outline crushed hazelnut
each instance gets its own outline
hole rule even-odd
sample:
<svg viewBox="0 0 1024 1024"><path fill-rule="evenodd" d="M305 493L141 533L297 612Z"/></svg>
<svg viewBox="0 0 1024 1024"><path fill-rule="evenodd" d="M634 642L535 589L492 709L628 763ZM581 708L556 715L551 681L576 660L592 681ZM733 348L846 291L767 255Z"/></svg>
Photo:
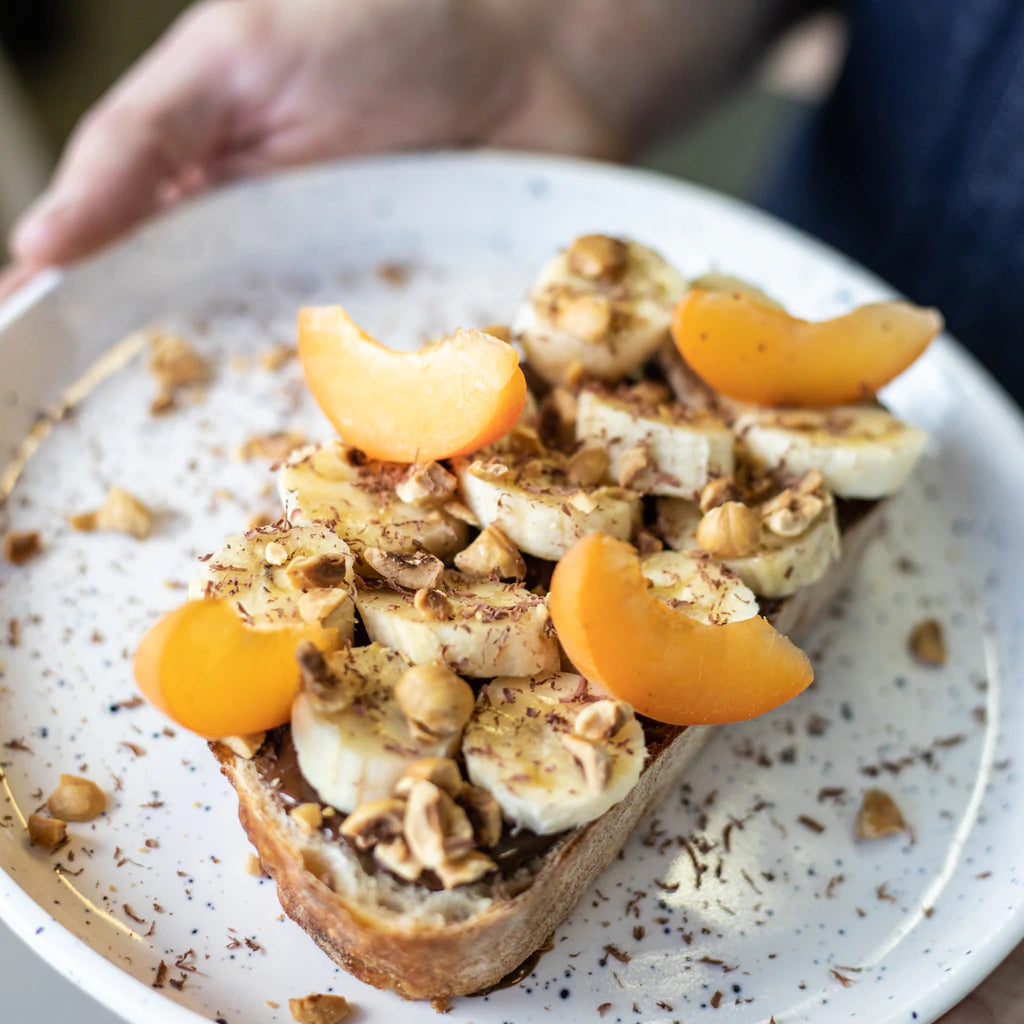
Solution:
<svg viewBox="0 0 1024 1024"><path fill-rule="evenodd" d="M564 733L559 736L560 740L576 761L581 770L588 788L593 792L601 792L607 785L611 776L611 758L604 746L571 733Z"/></svg>
<svg viewBox="0 0 1024 1024"><path fill-rule="evenodd" d="M824 489L824 479L822 473L817 469L811 469L805 473L798 483L796 489L798 494L804 495L813 494L820 494Z"/></svg>
<svg viewBox="0 0 1024 1024"><path fill-rule="evenodd" d="M409 881L416 881L422 873L424 866L414 855L404 837L400 836L389 842L379 843L374 847L374 858L384 867L400 878Z"/></svg>
<svg viewBox="0 0 1024 1024"><path fill-rule="evenodd" d="M424 780L429 781L453 796L457 795L465 785L457 763L452 758L433 757L420 759L411 763L406 769L404 776L395 787L395 795L406 797L414 781Z"/></svg>
<svg viewBox="0 0 1024 1024"><path fill-rule="evenodd" d="M303 621L312 625L319 625L323 624L350 599L348 594L344 589L336 588L319 588L302 593L297 603L298 612Z"/></svg>
<svg viewBox="0 0 1024 1024"><path fill-rule="evenodd" d="M947 662L948 654L941 625L936 619L924 619L915 624L908 639L908 646L915 659L922 664L930 666L942 666Z"/></svg>
<svg viewBox="0 0 1024 1024"><path fill-rule="evenodd" d="M603 480L609 468L609 456L606 448L594 446L584 446L574 453L566 462L565 471L566 477L569 483L576 486L587 487L595 486Z"/></svg>
<svg viewBox="0 0 1024 1024"><path fill-rule="evenodd" d="M265 369L272 372L278 370L291 360L297 357L297 349L294 345L280 344L272 347L261 354L259 358L260 365Z"/></svg>
<svg viewBox="0 0 1024 1024"><path fill-rule="evenodd" d="M466 812L454 802L451 796L430 782L419 780L410 788L406 804L404 822L405 839L413 855L426 867L435 869L453 857L467 852L473 848L473 831Z"/></svg>
<svg viewBox="0 0 1024 1024"><path fill-rule="evenodd" d="M239 757L248 760L253 758L259 751L266 739L266 733L261 731L249 734L222 737L220 741Z"/></svg>
<svg viewBox="0 0 1024 1024"><path fill-rule="evenodd" d="M293 451L306 443L306 435L300 431L279 431L268 434L251 436L237 449L237 457L241 460L265 459L275 462L284 461Z"/></svg>
<svg viewBox="0 0 1024 1024"><path fill-rule="evenodd" d="M456 794L456 802L465 810L473 828L476 841L480 847L492 847L500 840L503 830L502 814L500 806L492 794L487 790L465 783Z"/></svg>
<svg viewBox="0 0 1024 1024"><path fill-rule="evenodd" d="M289 998L289 1009L294 1020L300 1024L340 1024L351 1016L353 1008L344 997L330 994L314 993L301 998Z"/></svg>
<svg viewBox="0 0 1024 1024"><path fill-rule="evenodd" d="M567 389L574 389L579 387L583 381L585 376L585 368L581 360L575 359L570 362L565 368L563 376L563 383Z"/></svg>
<svg viewBox="0 0 1024 1024"><path fill-rule="evenodd" d="M647 530L641 529L637 534L635 545L639 554L642 556L658 552L664 550L664 542L658 537Z"/></svg>
<svg viewBox="0 0 1024 1024"><path fill-rule="evenodd" d="M27 531L23 532L9 531L4 536L3 543L4 555L7 562L16 565L23 565L39 554L42 550L41 536L38 531Z"/></svg>
<svg viewBox="0 0 1024 1024"><path fill-rule="evenodd" d="M322 826L323 818L320 806L314 802L301 803L289 811L289 815L299 828L302 833L308 836L312 835Z"/></svg>
<svg viewBox="0 0 1024 1024"><path fill-rule="evenodd" d="M156 379L163 393L171 392L175 389L187 385L204 383L209 380L210 374L209 365L187 341L179 335L161 332L151 337L150 348L149 370Z"/></svg>
<svg viewBox="0 0 1024 1024"><path fill-rule="evenodd" d="M414 607L428 618L434 621L450 621L453 612L451 602L438 590L424 587L417 591L414 597Z"/></svg>
<svg viewBox="0 0 1024 1024"><path fill-rule="evenodd" d="M597 507L597 503L592 494L582 489L574 492L568 496L567 500L569 504L585 515L592 513Z"/></svg>
<svg viewBox="0 0 1024 1024"><path fill-rule="evenodd" d="M422 551L411 554L398 554L374 547L366 547L362 553L363 560L383 578L405 589L419 590L423 588L435 588L441 580L444 570L444 563L432 554Z"/></svg>
<svg viewBox="0 0 1024 1024"><path fill-rule="evenodd" d="M380 843L388 843L402 836L405 808L404 800L394 798L384 798L366 802L346 817L340 829L340 834L353 842L357 849L364 850L370 849Z"/></svg>
<svg viewBox="0 0 1024 1024"><path fill-rule="evenodd" d="M497 865L490 857L478 850L470 850L456 858L446 860L437 865L434 869L444 888L450 890L460 885L469 884L478 881L487 874L496 869Z"/></svg>
<svg viewBox="0 0 1024 1024"><path fill-rule="evenodd" d="M526 564L518 549L497 526L489 526L480 533L470 545L456 555L454 561L457 568L468 577L475 579L485 579L489 578L523 580L526 574Z"/></svg>
<svg viewBox="0 0 1024 1024"><path fill-rule="evenodd" d="M617 467L618 481L623 487L632 487L644 472L650 468L651 462L649 449L644 445L638 445L623 452L619 458Z"/></svg>
<svg viewBox="0 0 1024 1024"><path fill-rule="evenodd" d="M106 530L123 533L141 540L151 535L154 523L154 514L143 502L119 486L112 486L109 491L103 505L98 511L76 514L69 517L69 523L76 530L83 532Z"/></svg>
<svg viewBox="0 0 1024 1024"><path fill-rule="evenodd" d="M396 495L401 501L424 507L436 507L444 504L454 494L457 484L456 477L435 461L424 463L417 463L410 466L402 479L396 486Z"/></svg>
<svg viewBox="0 0 1024 1024"><path fill-rule="evenodd" d="M611 281L620 278L626 266L628 251L626 244L618 239L599 234L579 236L571 244L567 251L567 259L569 268L572 272L591 279L605 279Z"/></svg>
<svg viewBox="0 0 1024 1024"><path fill-rule="evenodd" d="M271 541L265 546L264 556L265 560L269 565L277 567L285 564L288 560L288 552L284 545L277 541Z"/></svg>
<svg viewBox="0 0 1024 1024"><path fill-rule="evenodd" d="M772 533L784 538L796 537L806 532L825 508L825 501L821 496L811 493L804 493L787 488L775 497L762 505L761 512L765 525Z"/></svg>
<svg viewBox="0 0 1024 1024"><path fill-rule="evenodd" d="M613 313L610 301L606 296L587 292L565 292L556 296L554 304L554 319L558 328L573 336L593 344L599 343L609 335L612 327Z"/></svg>
<svg viewBox="0 0 1024 1024"><path fill-rule="evenodd" d="M577 716L572 727L572 732L576 735L589 740L609 739L618 733L633 717L633 712L629 705L619 700L605 699L586 705Z"/></svg>
<svg viewBox="0 0 1024 1024"><path fill-rule="evenodd" d="M462 733L474 707L475 696L469 684L451 670L441 665L415 665L406 670L395 685L394 696L398 705L407 718L414 738L428 742Z"/></svg>
<svg viewBox="0 0 1024 1024"><path fill-rule="evenodd" d="M907 830L908 826L894 799L885 791L875 788L870 788L865 793L856 817L855 832L857 837L863 839L872 839L879 838Z"/></svg>
<svg viewBox="0 0 1024 1024"><path fill-rule="evenodd" d="M27 823L28 836L30 844L51 852L63 843L66 838L66 822L60 819L48 817L38 814L30 814Z"/></svg>
<svg viewBox="0 0 1024 1024"><path fill-rule="evenodd" d="M304 592L310 590L335 588L343 585L348 581L350 573L350 557L337 553L326 553L318 555L294 559L288 566L286 574L291 584L294 588Z"/></svg>
<svg viewBox="0 0 1024 1024"><path fill-rule="evenodd" d="M107 798L101 789L89 779L66 774L60 776L60 784L47 799L47 809L53 817L72 822L87 822L93 820L105 811L107 806Z"/></svg>
<svg viewBox="0 0 1024 1024"><path fill-rule="evenodd" d="M310 641L302 641L297 648L296 655L300 670L300 689L310 694L319 704L340 709L348 704L336 677L329 667L322 651Z"/></svg>
<svg viewBox="0 0 1024 1024"><path fill-rule="evenodd" d="M738 491L732 476L722 476L709 481L701 492L699 500L700 512L705 513L729 501L736 501L739 496Z"/></svg>
<svg viewBox="0 0 1024 1024"><path fill-rule="evenodd" d="M761 536L761 521L756 512L740 502L728 501L707 511L698 524L696 535L697 543L704 551L726 558L743 557L752 553L757 549Z"/></svg>

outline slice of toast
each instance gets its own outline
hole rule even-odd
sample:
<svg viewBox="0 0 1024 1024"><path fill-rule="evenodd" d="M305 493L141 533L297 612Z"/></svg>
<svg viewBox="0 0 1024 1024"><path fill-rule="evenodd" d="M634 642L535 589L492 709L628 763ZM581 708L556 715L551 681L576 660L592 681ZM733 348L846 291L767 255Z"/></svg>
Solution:
<svg viewBox="0 0 1024 1024"><path fill-rule="evenodd" d="M239 797L240 819L266 870L276 880L281 906L337 964L369 984L415 999L438 999L480 992L497 984L538 950L618 852L641 819L678 780L710 734L710 727L676 727L643 720L649 755L641 779L629 796L590 824L531 844L522 839L508 861L496 858L503 868L498 879L437 891L398 880L340 838L329 824L311 832L288 813L303 797L287 726L272 732L255 756L247 760L217 741L210 746ZM765 603L762 610L782 633L797 636L811 625L849 579L867 542L881 526L883 502L840 502L839 515L843 539L842 557L822 580L790 597Z"/></svg>

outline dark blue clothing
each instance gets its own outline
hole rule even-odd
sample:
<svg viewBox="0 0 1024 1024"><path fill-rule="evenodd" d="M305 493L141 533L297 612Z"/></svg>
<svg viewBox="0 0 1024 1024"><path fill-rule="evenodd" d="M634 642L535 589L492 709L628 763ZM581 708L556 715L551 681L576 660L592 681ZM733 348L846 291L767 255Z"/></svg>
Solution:
<svg viewBox="0 0 1024 1024"><path fill-rule="evenodd" d="M799 141L785 177L766 204L775 212L858 259L917 302L941 308L951 332L973 351L1020 403L1024 403L1024 4L1021 0L849 0L850 50L836 89Z"/></svg>

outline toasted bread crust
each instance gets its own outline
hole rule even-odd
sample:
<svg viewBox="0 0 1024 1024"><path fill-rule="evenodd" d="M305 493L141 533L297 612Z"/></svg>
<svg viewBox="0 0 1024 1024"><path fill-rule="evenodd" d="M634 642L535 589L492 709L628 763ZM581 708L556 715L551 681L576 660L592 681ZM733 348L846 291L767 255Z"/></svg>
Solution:
<svg viewBox="0 0 1024 1024"><path fill-rule="evenodd" d="M650 756L640 781L628 797L595 821L566 834L526 869L525 887L512 897L482 885L444 896L445 903L430 902L433 895L364 870L355 854L343 843L322 834L306 836L288 816L261 769L262 753L247 761L217 742L210 744L223 772L237 791L241 821L266 870L275 878L281 905L335 963L374 987L393 989L409 999L440 999L479 992L495 985L537 950L619 851L643 816L676 782L710 734L710 727L656 727L647 738ZM770 615L774 624L787 635L807 628L847 581L867 541L876 533L881 520L880 505L862 512L844 532L843 556L822 581L778 603Z"/></svg>

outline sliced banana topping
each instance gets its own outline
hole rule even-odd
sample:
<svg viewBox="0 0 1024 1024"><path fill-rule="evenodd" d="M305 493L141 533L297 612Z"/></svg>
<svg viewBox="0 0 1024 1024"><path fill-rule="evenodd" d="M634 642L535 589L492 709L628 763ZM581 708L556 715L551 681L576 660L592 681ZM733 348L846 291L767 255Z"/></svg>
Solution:
<svg viewBox="0 0 1024 1024"><path fill-rule="evenodd" d="M462 742L468 776L473 784L490 792L500 805L505 819L518 828L527 828L539 834L553 834L592 821L625 797L638 782L646 755L642 728L628 705L614 699L579 675L561 672L532 678L500 677L484 686Z"/></svg>
<svg viewBox="0 0 1024 1024"><path fill-rule="evenodd" d="M558 451L547 451L540 455L524 455L500 451L487 458L454 460L454 466L463 500L485 526L496 526L521 551L553 561L557 560L578 540L589 533L604 532L621 539L629 539L640 519L640 495L617 486L583 486L571 480L572 457Z"/></svg>
<svg viewBox="0 0 1024 1024"><path fill-rule="evenodd" d="M658 527L660 535L672 549L691 553L708 552L729 569L758 596L770 598L787 596L821 578L840 553L840 537L833 499L827 491L816 494L801 494L787 490L753 509L744 507L747 514L740 516L729 509L730 502L703 513L695 503L675 498L658 498ZM737 546L749 539L749 518L760 518L760 526L755 524L752 543L742 548ZM736 550L749 551L745 554L731 554Z"/></svg>
<svg viewBox="0 0 1024 1024"><path fill-rule="evenodd" d="M474 580L452 570L445 573L439 589L424 588L416 592L398 590L368 581L358 587L355 600L370 639L398 650L416 664L442 663L464 676L481 677L510 674L531 675L555 669L559 664L559 648L552 631L545 601L519 585L486 580Z"/></svg>
<svg viewBox="0 0 1024 1024"><path fill-rule="evenodd" d="M704 487L711 476L733 473L733 435L724 422L703 411L690 412L672 399L667 387L653 382L642 384L621 386L612 393L586 388L579 394L576 423L577 438L607 451L612 478L621 485L646 494L692 497Z"/></svg>
<svg viewBox="0 0 1024 1024"><path fill-rule="evenodd" d="M666 337L673 310L685 293L687 285L679 273L654 251L635 242L594 235L580 237L543 268L513 326L533 369L551 383L559 384L583 375L613 382L627 374L649 357Z"/></svg>
<svg viewBox="0 0 1024 1024"><path fill-rule="evenodd" d="M853 405L817 410L791 409L746 411L737 418L734 428L747 451L768 466L798 475L815 468L820 471L828 488L839 497L875 499L892 494L904 484L924 450L928 436L919 429L903 422L881 407Z"/></svg>
<svg viewBox="0 0 1024 1024"><path fill-rule="evenodd" d="M229 538L222 548L205 561L189 589L189 599L218 598L231 601L245 620L253 626L266 628L304 622L338 629L339 641L352 639L354 622L353 585L353 554L347 544L328 528L316 525L294 526L283 523L255 528L242 535Z"/></svg>
<svg viewBox="0 0 1024 1024"><path fill-rule="evenodd" d="M473 708L473 692L467 683L443 669L444 678L428 677L425 668L415 667L400 652L373 644L359 648L343 648L325 657L311 645L301 647L302 684L293 704L291 729L301 772L324 802L347 813L369 801L388 799L411 763L427 757L449 757L457 751L463 727Z"/></svg>
<svg viewBox="0 0 1024 1024"><path fill-rule="evenodd" d="M641 558L641 571L650 584L650 593L669 606L680 610L701 622L718 625L750 618L759 613L756 595L731 571L707 556L696 556L675 551L661 551Z"/></svg>
<svg viewBox="0 0 1024 1024"><path fill-rule="evenodd" d="M318 523L332 528L360 557L365 548L377 548L406 555L422 550L446 560L465 545L468 525L442 508L455 487L449 473L437 464L411 466L367 460L359 451L334 440L302 449L292 455L279 471L278 484L288 520L297 523Z"/></svg>

